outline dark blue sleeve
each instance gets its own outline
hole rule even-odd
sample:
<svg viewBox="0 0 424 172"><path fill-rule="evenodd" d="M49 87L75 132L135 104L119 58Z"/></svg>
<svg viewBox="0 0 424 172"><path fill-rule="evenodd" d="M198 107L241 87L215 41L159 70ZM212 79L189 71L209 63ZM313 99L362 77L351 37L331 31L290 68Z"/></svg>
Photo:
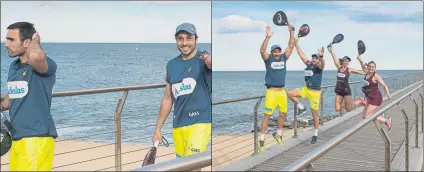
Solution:
<svg viewBox="0 0 424 172"><path fill-rule="evenodd" d="M47 72L46 71L45 75L50 76L52 76L56 74L57 66L57 65L50 57L46 57L46 59L48 67Z"/></svg>

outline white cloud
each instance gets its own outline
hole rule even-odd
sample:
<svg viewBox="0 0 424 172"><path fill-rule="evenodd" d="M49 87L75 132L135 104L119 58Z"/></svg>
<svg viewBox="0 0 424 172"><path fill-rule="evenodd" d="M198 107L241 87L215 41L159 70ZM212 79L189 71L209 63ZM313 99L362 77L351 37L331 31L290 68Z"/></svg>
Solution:
<svg viewBox="0 0 424 172"><path fill-rule="evenodd" d="M295 21L296 30L295 35L297 35L298 29L303 23L307 23L311 29L310 34L299 41L300 46L309 58L311 54L316 52L318 48L322 46L326 47L335 35L339 33L344 34L345 38L341 43L335 45L335 50L340 59L346 54L355 60L351 62L351 66L357 68L361 68L356 60L357 53L357 40L363 40L367 46L367 50L364 55L364 61L376 60L379 69L422 69L423 53L422 47L423 41L422 24L404 23L369 23L361 23L350 20L347 15L344 15L335 11L322 11L318 14L305 12L300 15L296 16ZM261 33L250 33L222 34L215 32L217 29L213 28L213 37L214 71L225 70L265 70L265 68L259 52L260 47L265 37L265 30ZM276 26L270 21L263 21L271 26L274 34L269 43L268 47L268 51L273 44L278 44L283 47L287 47L289 36L287 27L282 27ZM294 48L291 58L288 63L288 70L303 70L305 66L301 61ZM326 69L336 69L331 57L326 48L325 57L327 61ZM216 27L215 22L219 20L213 20L213 26Z"/></svg>
<svg viewBox="0 0 424 172"><path fill-rule="evenodd" d="M213 23L215 28L217 28L217 32L222 33L228 33L247 32L258 32L263 31L266 25L266 23L262 21L259 21L253 20L248 17L236 15L230 15L220 19Z"/></svg>

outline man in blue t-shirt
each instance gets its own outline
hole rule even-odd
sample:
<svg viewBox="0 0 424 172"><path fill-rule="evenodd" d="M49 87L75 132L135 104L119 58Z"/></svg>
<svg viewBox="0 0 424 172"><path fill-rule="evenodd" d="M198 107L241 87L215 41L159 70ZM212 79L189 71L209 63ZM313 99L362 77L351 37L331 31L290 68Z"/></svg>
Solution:
<svg viewBox="0 0 424 172"><path fill-rule="evenodd" d="M259 140L259 144L258 149L260 152L264 151L265 139L265 133L267 129L269 120L273 113L275 109L279 110L278 124L277 131L272 135L280 145L283 145L282 136L282 131L287 112L287 94L285 90L286 70L286 63L288 59L292 53L294 46L294 27L288 22L288 28L290 35L289 42L287 47L283 53L281 46L277 45L272 45L270 54L266 50L267 46L270 39L273 35L269 26L266 27L266 37L261 46L260 53L265 65L266 71L265 80L265 84L267 88L265 96L265 104L264 117L262 122L261 133Z"/></svg>
<svg viewBox="0 0 424 172"><path fill-rule="evenodd" d="M10 65L7 84L9 92L7 96L1 102L0 111L9 110L11 127L12 146L10 152L10 171L50 171L52 167L54 150L54 139L57 138L57 133L53 119L50 110L52 98L52 90L56 80L56 71L57 65L51 58L47 57L40 44L40 36L36 31L32 24L27 22L17 22L7 27L8 31L6 38L5 46L8 51L8 56L12 58L20 57L14 61Z"/></svg>
<svg viewBox="0 0 424 172"><path fill-rule="evenodd" d="M306 66L305 71L304 69L305 75L304 77L305 81L305 85L302 87L293 89L288 92L288 96L291 101L298 106L298 113L294 115L300 115L306 113L306 108L300 102L298 98L309 98L310 106L312 110L312 114L314 121L314 127L315 129L311 140L311 144L315 144L317 140L318 136L319 121L318 114L319 107L320 103L321 93L321 85L323 72L325 65L325 61L323 57L324 48L319 49L317 54L313 54L311 61L307 59L304 53L298 44L298 38L295 39L295 45L297 52L300 57L302 61Z"/></svg>
<svg viewBox="0 0 424 172"><path fill-rule="evenodd" d="M212 116L211 105L212 103L211 98L212 88L211 90L212 62L212 55L205 51L200 51L196 49L197 41L198 36L194 25L189 23L183 23L177 27L175 34L176 43L181 54L169 61L166 66L166 89L161 103L159 115L155 131L152 139L153 143L157 142L161 143L161 129L163 124L171 111L171 106L174 105L173 122L173 129L172 131L175 149L177 157L182 157L206 151L209 142L211 138L211 120Z"/></svg>

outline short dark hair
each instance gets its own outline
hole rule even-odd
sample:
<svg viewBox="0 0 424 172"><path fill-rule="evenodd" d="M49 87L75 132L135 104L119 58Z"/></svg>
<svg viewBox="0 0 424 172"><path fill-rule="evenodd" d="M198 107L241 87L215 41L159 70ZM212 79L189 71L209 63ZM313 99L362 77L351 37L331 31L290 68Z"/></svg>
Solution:
<svg viewBox="0 0 424 172"><path fill-rule="evenodd" d="M19 29L20 39L22 41L28 39L32 39L33 34L37 32L36 31L32 23L26 22L17 22L8 26L7 29Z"/></svg>

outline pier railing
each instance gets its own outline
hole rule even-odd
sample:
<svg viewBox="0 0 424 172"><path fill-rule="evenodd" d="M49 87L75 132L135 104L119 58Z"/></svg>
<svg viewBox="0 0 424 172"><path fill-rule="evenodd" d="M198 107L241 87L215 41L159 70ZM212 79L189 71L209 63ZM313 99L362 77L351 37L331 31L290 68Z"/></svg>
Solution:
<svg viewBox="0 0 424 172"><path fill-rule="evenodd" d="M418 133L419 118L418 105L412 95L415 92L419 93L421 100L421 108L424 108L423 99L423 95L418 91L423 88L423 82L421 81L415 85L409 87L413 87L413 89L407 93L396 99L372 114L367 118L363 120L356 125L338 135L319 147L307 154L297 160L280 171L301 171L305 169L308 171L314 171L313 163L317 160L346 140L369 123L373 121L377 129L385 143L385 171L391 171L391 140L388 134L384 128L380 127L377 123L376 118L393 107L397 106L401 112L405 120L405 171L409 171L409 120L407 115L404 109L398 104L403 100L408 97L413 101L415 108L415 147L418 148ZM423 122L421 124L421 133L423 130ZM421 114L421 118L422 122L424 118L423 114Z"/></svg>
<svg viewBox="0 0 424 172"><path fill-rule="evenodd" d="M250 153L254 156L258 155L258 136L259 128L258 111L264 97L265 96L254 96L250 97L246 97L242 98L218 101L214 102L213 105L218 105L253 100L257 100L253 109L253 137L251 136L233 144L222 146L216 146L219 144L223 144L235 139L250 135L250 132L246 133L238 134L231 138L220 141L215 141L216 136L212 137L214 149L213 147L212 157L213 161L212 166L217 167L222 164L227 163L235 159L241 159L240 156ZM423 73L421 73L406 75L389 77L383 78L391 93L399 90L407 86L420 81L423 79ZM325 99L329 99L333 100L331 106L334 106L334 94L332 90L335 88L335 85L328 85L326 86L322 86L321 93L319 114L320 124L324 126L324 119L330 119L335 117L324 116L324 108L329 105ZM360 88L363 84L363 81L355 81L349 83L352 90L352 97L353 101L360 97L366 98L365 97ZM297 113L297 108L294 104L293 111L293 119L291 122L291 128L293 128L293 136L295 139L298 135L299 122L295 114ZM236 152L246 148L253 145L253 149L248 149L240 154L236 155ZM340 111L338 115L343 115L347 111ZM380 84L380 89L385 96L383 89ZM265 140L272 138L272 136L267 136ZM273 143L271 142L265 144L265 147ZM228 157L233 154L233 159ZM243 142L251 143L249 144L243 144ZM230 151L226 151L232 148L234 148ZM239 131L232 133L240 133ZM218 154L220 152L218 156L213 154ZM223 160L219 159L223 157Z"/></svg>
<svg viewBox="0 0 424 172"><path fill-rule="evenodd" d="M143 159L125 164L122 163L122 155L138 151L147 150L151 148L136 149L132 151L122 152L122 142L121 137L122 131L121 114L130 91L164 88L166 84L156 84L152 85L139 85L93 89L89 89L70 91L53 92L53 97L66 97L82 95L100 94L105 93L122 92L122 96L118 101L114 113L114 132L107 132L110 133L114 133L114 143L75 150L54 154L57 156L79 152L114 145L115 149L115 154L110 155L63 165L57 167L53 167L53 169L68 166L72 166L80 163L84 163L101 159L114 157L115 161L114 166L103 169L102 170L114 168L117 171L122 171L122 166L143 161ZM160 170L164 169L171 170L179 169L188 170L188 171L212 165L212 161L206 161L210 156L211 151L209 151L209 156L205 153L194 156L200 159L202 161L193 160L193 157L186 157L164 162L162 163L168 167L159 168ZM254 155L257 155L258 139L257 127L258 125L258 109L264 96L254 96L245 98L226 100L213 102L213 105L225 104L250 100L258 100L254 107L254 142L249 145L254 145ZM422 73L412 75L408 75L384 78L386 84L390 87L391 91L394 91L416 82L422 79ZM352 82L351 88L354 90L352 94L355 100L358 96L356 86L359 85L360 81L356 82ZM294 127L294 137L297 137L297 122L295 114L294 117L293 123ZM322 120L323 114L323 110L322 108L325 102L323 100L324 96L321 96L320 117ZM323 86L322 94L334 86ZM213 145L224 143L226 140L218 142L213 142ZM181 167L180 162L184 162L185 167ZM152 170L158 166L153 166L148 168ZM143 138L150 140L151 136ZM98 135L107 133L94 133ZM0 165L8 165L8 163L3 163ZM59 140L55 142L60 142L63 140ZM171 155L175 153L171 153L166 155ZM323 119L321 123L323 126ZM218 157L211 157L214 159Z"/></svg>

